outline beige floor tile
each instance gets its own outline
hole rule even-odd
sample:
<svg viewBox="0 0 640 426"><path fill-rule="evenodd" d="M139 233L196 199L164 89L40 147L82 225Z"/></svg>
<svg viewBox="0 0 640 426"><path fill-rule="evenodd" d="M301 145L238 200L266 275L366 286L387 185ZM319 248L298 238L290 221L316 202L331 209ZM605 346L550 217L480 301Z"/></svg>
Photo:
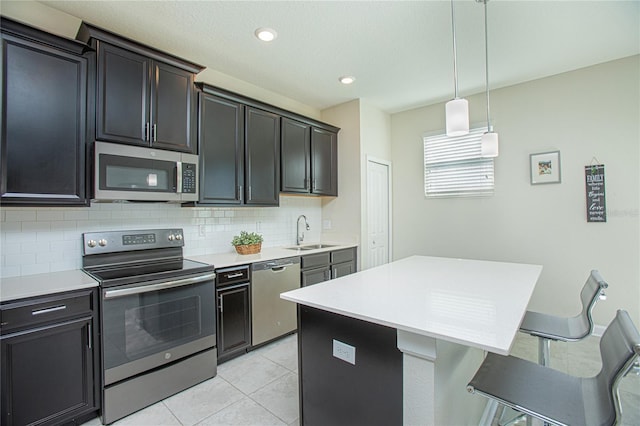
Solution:
<svg viewBox="0 0 640 426"><path fill-rule="evenodd" d="M284 376L271 383L251 394L250 397L286 423L289 424L299 417L298 375L293 373L289 373Z"/></svg>
<svg viewBox="0 0 640 426"><path fill-rule="evenodd" d="M263 407L248 397L246 397L197 424L199 426L225 426L229 425L266 426L285 426L287 425Z"/></svg>
<svg viewBox="0 0 640 426"><path fill-rule="evenodd" d="M182 425L189 426L193 425L202 420L242 399L245 395L219 376L214 378L199 384L164 400L164 403L179 420Z"/></svg>
<svg viewBox="0 0 640 426"><path fill-rule="evenodd" d="M249 394L257 390L288 373L290 371L257 353L251 352L248 354L227 362L221 365L218 370L218 375L224 379L244 393Z"/></svg>

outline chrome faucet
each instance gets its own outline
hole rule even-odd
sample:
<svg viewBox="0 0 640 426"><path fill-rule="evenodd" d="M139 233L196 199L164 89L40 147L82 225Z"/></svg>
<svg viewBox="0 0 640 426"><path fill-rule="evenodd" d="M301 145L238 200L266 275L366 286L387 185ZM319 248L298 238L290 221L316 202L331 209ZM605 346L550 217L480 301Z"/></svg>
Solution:
<svg viewBox="0 0 640 426"><path fill-rule="evenodd" d="M304 229L302 233L300 233L299 229L300 219L303 218L304 220L306 230L310 230L310 227L307 221L307 219L305 215L300 215L297 220L296 225L296 245L300 246L300 243L304 241Z"/></svg>

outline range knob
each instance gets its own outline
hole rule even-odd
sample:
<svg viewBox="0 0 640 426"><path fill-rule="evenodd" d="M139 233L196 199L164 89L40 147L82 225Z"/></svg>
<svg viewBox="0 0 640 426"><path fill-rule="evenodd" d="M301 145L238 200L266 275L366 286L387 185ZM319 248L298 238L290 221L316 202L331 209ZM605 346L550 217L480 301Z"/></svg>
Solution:
<svg viewBox="0 0 640 426"><path fill-rule="evenodd" d="M105 247L107 244L107 240L105 239L100 239L98 242L98 243L101 247Z"/></svg>
<svg viewBox="0 0 640 426"><path fill-rule="evenodd" d="M183 238L182 234L177 234L175 238L177 239L175 240L181 241Z"/></svg>
<svg viewBox="0 0 640 426"><path fill-rule="evenodd" d="M173 241L175 238L176 237L172 234L171 233L168 237L169 242L170 241Z"/></svg>
<svg viewBox="0 0 640 426"><path fill-rule="evenodd" d="M95 240L89 240L87 243L87 245L91 248L92 248L96 247L97 243Z"/></svg>

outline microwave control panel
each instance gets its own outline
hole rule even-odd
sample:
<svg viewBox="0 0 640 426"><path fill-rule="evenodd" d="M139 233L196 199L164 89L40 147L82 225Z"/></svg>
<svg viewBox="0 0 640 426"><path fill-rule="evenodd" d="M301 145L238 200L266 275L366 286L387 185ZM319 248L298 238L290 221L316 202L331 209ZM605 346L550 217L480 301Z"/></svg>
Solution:
<svg viewBox="0 0 640 426"><path fill-rule="evenodd" d="M190 163L182 163L182 193L191 193L196 194L196 164Z"/></svg>

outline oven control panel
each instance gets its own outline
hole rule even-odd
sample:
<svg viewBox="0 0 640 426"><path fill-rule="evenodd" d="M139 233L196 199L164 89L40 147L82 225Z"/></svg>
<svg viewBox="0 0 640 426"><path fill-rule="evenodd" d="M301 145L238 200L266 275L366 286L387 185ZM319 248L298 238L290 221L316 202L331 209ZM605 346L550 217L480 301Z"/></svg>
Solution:
<svg viewBox="0 0 640 426"><path fill-rule="evenodd" d="M120 252L171 247L184 247L184 234L182 229L178 228L171 229L132 230L122 231L89 232L83 234L83 255Z"/></svg>

